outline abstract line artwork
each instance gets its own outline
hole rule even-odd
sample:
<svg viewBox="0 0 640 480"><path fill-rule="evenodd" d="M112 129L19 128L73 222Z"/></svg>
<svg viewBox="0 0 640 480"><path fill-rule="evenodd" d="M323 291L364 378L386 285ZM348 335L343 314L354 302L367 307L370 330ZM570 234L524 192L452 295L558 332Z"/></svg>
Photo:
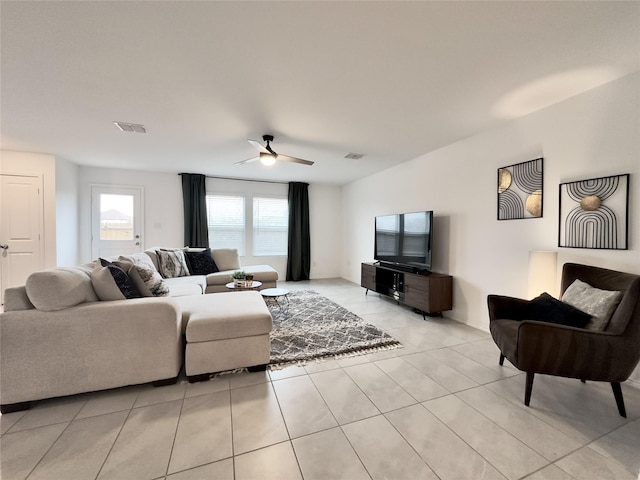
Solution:
<svg viewBox="0 0 640 480"><path fill-rule="evenodd" d="M501 168L498 169L498 205L497 220L506 220L542 217L543 183L543 158L537 159Z"/></svg>
<svg viewBox="0 0 640 480"><path fill-rule="evenodd" d="M624 250L628 248L628 226L629 174L625 174L560 184L560 205L558 245L564 247L599 249L619 249Z"/></svg>

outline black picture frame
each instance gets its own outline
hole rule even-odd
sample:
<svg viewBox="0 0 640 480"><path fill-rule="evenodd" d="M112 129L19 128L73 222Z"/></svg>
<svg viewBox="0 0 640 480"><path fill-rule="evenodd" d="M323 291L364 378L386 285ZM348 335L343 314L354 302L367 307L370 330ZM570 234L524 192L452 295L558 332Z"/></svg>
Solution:
<svg viewBox="0 0 640 480"><path fill-rule="evenodd" d="M497 172L497 220L510 220L534 218L541 218L543 214L543 157L500 168Z"/></svg>
<svg viewBox="0 0 640 480"><path fill-rule="evenodd" d="M570 248L628 250L629 196L629 188L630 174L615 175L563 183L559 184L559 203L558 246Z"/></svg>

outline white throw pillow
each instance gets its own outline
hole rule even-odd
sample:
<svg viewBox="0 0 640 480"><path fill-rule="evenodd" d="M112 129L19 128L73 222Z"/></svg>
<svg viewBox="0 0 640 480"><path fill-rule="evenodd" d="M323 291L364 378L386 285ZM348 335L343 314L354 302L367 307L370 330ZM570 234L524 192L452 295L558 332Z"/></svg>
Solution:
<svg viewBox="0 0 640 480"><path fill-rule="evenodd" d="M156 251L158 259L158 269L161 275L165 278L170 278L186 276L190 275L183 250L170 250L160 249Z"/></svg>
<svg viewBox="0 0 640 480"><path fill-rule="evenodd" d="M560 300L592 316L591 320L587 324L585 328L590 330L601 331L606 330L612 315L622 298L622 292L616 291L610 291L598 289L578 279L576 279L565 291Z"/></svg>
<svg viewBox="0 0 640 480"><path fill-rule="evenodd" d="M155 296L159 297L169 295L169 287L158 272L153 268L149 266L146 262L135 262L131 267L128 273L140 292L142 296L147 297Z"/></svg>

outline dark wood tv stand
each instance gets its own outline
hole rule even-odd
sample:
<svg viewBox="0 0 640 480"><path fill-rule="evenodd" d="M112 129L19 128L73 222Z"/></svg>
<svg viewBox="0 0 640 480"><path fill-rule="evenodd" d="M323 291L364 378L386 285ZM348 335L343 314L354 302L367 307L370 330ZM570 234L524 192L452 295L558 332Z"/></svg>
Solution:
<svg viewBox="0 0 640 480"><path fill-rule="evenodd" d="M397 303L401 303L414 308L422 312L423 318L427 315L431 316L442 315L442 311L452 310L452 277L448 275L426 272L411 273L402 269L374 263L362 263L361 276L361 286L366 288L366 294L371 290L394 299Z"/></svg>

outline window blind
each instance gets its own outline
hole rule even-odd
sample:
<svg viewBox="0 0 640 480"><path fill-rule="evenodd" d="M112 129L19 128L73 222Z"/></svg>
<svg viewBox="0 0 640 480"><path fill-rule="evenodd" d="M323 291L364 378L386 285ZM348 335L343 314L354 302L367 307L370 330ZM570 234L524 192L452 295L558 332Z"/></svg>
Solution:
<svg viewBox="0 0 640 480"><path fill-rule="evenodd" d="M233 248L237 249L240 256L245 256L245 198L242 196L224 195L206 195L209 238L210 248Z"/></svg>
<svg viewBox="0 0 640 480"><path fill-rule="evenodd" d="M288 200L284 198L253 197L253 252L254 256L276 255L287 255L288 231Z"/></svg>

